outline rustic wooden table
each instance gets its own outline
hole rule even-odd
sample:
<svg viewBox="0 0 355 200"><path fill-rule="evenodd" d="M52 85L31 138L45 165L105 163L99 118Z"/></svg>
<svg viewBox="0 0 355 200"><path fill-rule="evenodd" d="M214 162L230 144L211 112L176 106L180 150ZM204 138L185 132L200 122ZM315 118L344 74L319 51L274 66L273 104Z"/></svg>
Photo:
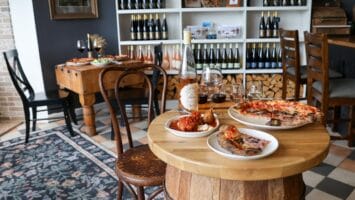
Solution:
<svg viewBox="0 0 355 200"><path fill-rule="evenodd" d="M330 138L325 128L320 124L312 124L298 129L278 131L265 131L276 137L279 142L279 147L276 152L269 156L258 160L230 160L215 153L207 147L207 137L197 138L183 138L175 136L165 130L164 125L168 119L179 114L174 111L169 111L161 115L154 120L149 127L148 132L148 140L150 148L155 155L167 163L166 180L165 184L167 196L173 199L191 199L195 200L218 199L249 199L268 199L273 200L277 199L298 200L304 198L305 187L302 176L303 172L321 163L328 153ZM230 118L225 110L216 110L222 124L234 124L240 127L245 127Z"/></svg>
<svg viewBox="0 0 355 200"><path fill-rule="evenodd" d="M94 108L93 106L96 100L94 95L100 91L99 84L99 74L104 67L99 67L91 65L79 66L75 66L57 65L55 69L57 83L61 88L65 88L79 95L79 99L83 109L83 115L85 127L85 132L91 136L96 135L95 116ZM123 61L122 64L115 64L115 66L120 67L133 67L139 65L140 67L144 63L137 61ZM105 84L108 89L114 89L114 83L115 79L121 72L112 72L109 76L113 77ZM125 83L128 84L133 84L140 83L143 81L139 79L131 79Z"/></svg>
<svg viewBox="0 0 355 200"><path fill-rule="evenodd" d="M355 48L355 35L351 35L347 36L329 36L328 41L329 44L340 46L351 48Z"/></svg>

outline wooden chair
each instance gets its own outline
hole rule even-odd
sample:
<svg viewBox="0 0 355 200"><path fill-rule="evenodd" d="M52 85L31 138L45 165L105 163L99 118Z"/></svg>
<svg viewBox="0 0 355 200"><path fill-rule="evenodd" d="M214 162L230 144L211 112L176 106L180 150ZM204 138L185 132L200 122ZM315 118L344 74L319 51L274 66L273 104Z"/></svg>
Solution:
<svg viewBox="0 0 355 200"><path fill-rule="evenodd" d="M12 81L22 101L25 117L26 132L25 139L26 144L29 140L30 126L30 121L32 121L32 131L36 131L36 122L40 120L57 119L57 117L48 118L42 119L37 119L37 112L48 111L46 110L37 110L37 107L44 106L57 106L50 108L53 110L58 109L62 109L64 113L65 122L69 131L72 136L75 135L72 129L70 117L76 124L76 120L73 107L71 106L70 99L70 93L66 91L62 90L47 91L46 93L35 93L26 76L23 70L19 59L17 50L13 49L3 53L8 70ZM32 109L32 118L31 120L30 113L30 109Z"/></svg>
<svg viewBox="0 0 355 200"><path fill-rule="evenodd" d="M330 107L348 106L355 106L355 79L348 79L344 78L338 79L329 79L328 54L328 46L327 37L325 34L304 32L306 49L306 54L308 67L307 90L307 104L319 103L321 111L326 115ZM349 147L355 145L354 128L354 123L345 137L333 137L333 139L347 139ZM325 116L322 122L325 126L327 120ZM350 113L350 118L352 118L354 114ZM349 111L352 112L352 109Z"/></svg>
<svg viewBox="0 0 355 200"><path fill-rule="evenodd" d="M165 177L165 172L166 164L160 160L152 153L147 145L143 145L134 147L125 107L122 98L120 87L123 79L128 76L134 74L138 74L144 78L148 92L148 125L152 119L153 93L153 87L150 78L142 71L148 67L125 68L117 67L111 67L103 70L100 74L99 79L100 89L102 94L109 109L113 128L114 130L118 157L116 164L116 172L119 178L118 189L118 199L122 198L123 185L125 185L134 197L139 199L144 199L144 187L147 186L162 186ZM128 141L128 149L124 151L122 137L117 119L116 112L112 100L108 97L108 92L104 84L106 78L110 78L110 71L122 71L122 73L115 81L115 85L114 94L116 102L119 107L123 120L125 124ZM153 70L159 70L163 76L163 86L160 109L162 113L165 111L166 92L167 82L167 75L164 69L156 65L152 65ZM153 198L164 189L161 187L152 194L149 199ZM131 186L132 185L137 186L137 194Z"/></svg>
<svg viewBox="0 0 355 200"><path fill-rule="evenodd" d="M287 86L289 79L295 83L294 98L295 101L298 101L300 97L300 86L307 83L307 66L300 66L300 55L298 30L288 30L280 29L280 42L282 54L282 58L283 80L282 95L282 99L286 99L287 93ZM341 78L342 74L331 69L329 73L331 78Z"/></svg>

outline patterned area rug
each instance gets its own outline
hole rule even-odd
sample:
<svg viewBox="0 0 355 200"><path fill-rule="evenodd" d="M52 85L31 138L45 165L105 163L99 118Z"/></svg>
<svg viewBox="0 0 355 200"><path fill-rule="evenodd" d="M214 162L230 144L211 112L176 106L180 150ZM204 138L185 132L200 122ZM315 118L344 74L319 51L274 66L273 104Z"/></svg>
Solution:
<svg viewBox="0 0 355 200"><path fill-rule="evenodd" d="M116 199L117 191L117 178L114 171L115 163L115 158L112 153L106 151L97 145L84 135L77 134L75 137L71 137L65 127L65 126L60 127L31 134L30 140L28 144L24 144L24 138L22 137L6 141L0 143L0 199L101 199ZM131 199L130 194L125 190L123 199ZM146 191L147 195L155 189L149 187Z"/></svg>

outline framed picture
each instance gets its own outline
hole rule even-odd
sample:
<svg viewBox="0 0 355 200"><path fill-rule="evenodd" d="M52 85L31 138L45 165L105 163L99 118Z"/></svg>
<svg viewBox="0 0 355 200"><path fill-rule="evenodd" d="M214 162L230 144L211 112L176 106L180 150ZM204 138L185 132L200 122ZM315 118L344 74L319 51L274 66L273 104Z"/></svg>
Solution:
<svg viewBox="0 0 355 200"><path fill-rule="evenodd" d="M98 18L98 9L97 0L48 0L49 4L50 16L52 20L63 19L81 19Z"/></svg>

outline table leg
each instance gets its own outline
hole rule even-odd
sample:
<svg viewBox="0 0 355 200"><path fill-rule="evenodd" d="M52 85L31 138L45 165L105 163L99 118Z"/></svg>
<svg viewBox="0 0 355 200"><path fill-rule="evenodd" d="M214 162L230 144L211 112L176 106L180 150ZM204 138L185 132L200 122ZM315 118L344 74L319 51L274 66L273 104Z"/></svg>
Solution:
<svg viewBox="0 0 355 200"><path fill-rule="evenodd" d="M94 105L95 101L95 95L93 94L86 95L82 94L79 95L80 102L82 106L83 110L83 115L85 127L85 133L90 136L93 136L97 134L96 132L95 119L95 113L93 105Z"/></svg>
<svg viewBox="0 0 355 200"><path fill-rule="evenodd" d="M212 199L235 200L254 200L258 199L269 200L297 200L304 199L305 185L301 174L297 174L292 176L270 180L252 181L248 181L228 180L197 175L189 172L183 171L172 166L168 165L166 170L165 191L167 199L182 200L199 200Z"/></svg>

